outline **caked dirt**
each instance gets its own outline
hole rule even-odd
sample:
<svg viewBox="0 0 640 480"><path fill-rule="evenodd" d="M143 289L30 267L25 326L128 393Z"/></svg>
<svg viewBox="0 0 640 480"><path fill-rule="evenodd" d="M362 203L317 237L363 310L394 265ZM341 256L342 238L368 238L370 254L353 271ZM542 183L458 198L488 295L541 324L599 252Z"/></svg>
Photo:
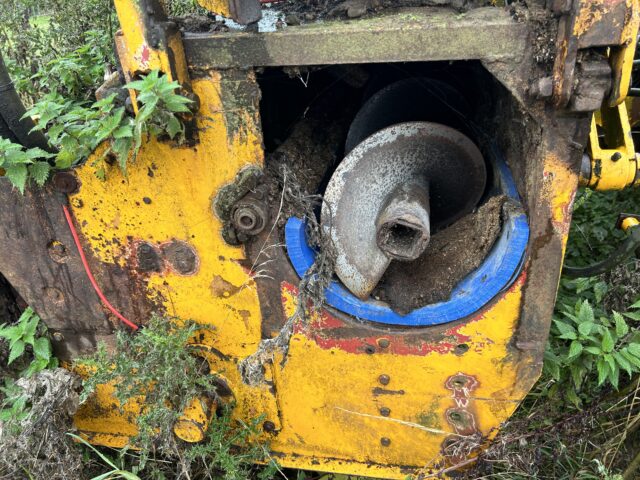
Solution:
<svg viewBox="0 0 640 480"><path fill-rule="evenodd" d="M441 7L451 7L461 12L477 7L489 5L490 1L482 0L308 0L304 1L296 0L286 0L272 4L274 9L285 14L285 20L287 24L292 25L328 18L356 18L377 13L383 10L388 9L407 7L436 6Z"/></svg>
<svg viewBox="0 0 640 480"><path fill-rule="evenodd" d="M374 298L387 302L393 310L401 314L406 314L417 308L449 299L454 288L460 281L479 266L492 248L501 229L501 210L507 198L503 195L492 197L474 212L467 215L450 226L434 234L425 252L417 260L410 262L393 261L373 293Z"/></svg>

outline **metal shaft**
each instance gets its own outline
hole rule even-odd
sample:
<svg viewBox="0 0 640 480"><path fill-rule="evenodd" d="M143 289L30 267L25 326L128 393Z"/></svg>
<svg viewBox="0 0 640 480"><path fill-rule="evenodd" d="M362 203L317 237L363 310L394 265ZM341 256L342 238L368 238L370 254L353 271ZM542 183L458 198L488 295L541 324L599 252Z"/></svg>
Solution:
<svg viewBox="0 0 640 480"><path fill-rule="evenodd" d="M417 259L425 250L430 240L429 194L427 182L414 181L401 185L389 195L377 218L376 225L377 232L376 239L378 246L389 258L402 261L409 261Z"/></svg>

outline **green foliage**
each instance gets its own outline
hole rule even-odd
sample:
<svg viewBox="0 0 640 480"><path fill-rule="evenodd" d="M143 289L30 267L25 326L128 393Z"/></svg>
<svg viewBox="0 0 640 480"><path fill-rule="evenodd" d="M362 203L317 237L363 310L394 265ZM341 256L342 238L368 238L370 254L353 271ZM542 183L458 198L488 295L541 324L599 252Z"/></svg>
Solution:
<svg viewBox="0 0 640 480"><path fill-rule="evenodd" d="M265 457L265 449L261 445L251 442L262 419L257 419L249 425L239 424L231 419L231 407L223 408L208 428L206 440L197 445L179 446L173 433L173 426L191 400L205 394L215 394L217 382L216 376L203 371L202 358L196 356L189 346L190 341L202 330L202 326L161 317L153 317L147 326L135 334L120 331L117 335L117 343L114 353L108 353L103 344L93 356L77 361L76 365L93 373L84 380L81 402L86 401L100 384L111 383L115 386L115 396L122 407L132 399L143 399L144 409L136 419L139 434L132 442L140 449L137 465L128 469L137 474L142 471L161 471L166 467L160 462L151 461L154 451L167 458L179 458L178 467L182 474L189 474L200 467L206 478L245 479L254 462Z"/></svg>
<svg viewBox="0 0 640 480"><path fill-rule="evenodd" d="M198 4L197 0L164 0L163 3L168 15L173 17L177 17L195 14L198 15L205 16L209 15L209 12Z"/></svg>
<svg viewBox="0 0 640 480"><path fill-rule="evenodd" d="M72 433L66 433L71 437L78 442L82 444L89 449L105 463L111 470L105 473L92 478L91 480L114 480L120 478L127 480L140 480L139 476L132 472L127 471L123 465L116 465L116 460L110 458L81 437Z"/></svg>
<svg viewBox="0 0 640 480"><path fill-rule="evenodd" d="M101 83L104 73L104 64L115 64L112 45L113 36L118 27L112 0L86 0L79 2L64 0L7 0L0 10L0 49L19 93L29 105L42 95L56 91L68 95L79 95L67 98L86 99Z"/></svg>
<svg viewBox="0 0 640 480"><path fill-rule="evenodd" d="M47 62L38 72L31 76L31 80L41 93L58 93L68 100L86 100L90 99L95 89L101 82L105 73L105 60L109 54L100 38L102 33L98 31L87 31L85 35L87 43L64 55L58 56Z"/></svg>
<svg viewBox="0 0 640 480"><path fill-rule="evenodd" d="M0 137L0 166L4 171L5 177L23 194L28 179L32 179L38 186L43 186L49 175L51 167L47 160L55 156L39 148L33 148L25 150L21 145L13 143L9 140Z"/></svg>
<svg viewBox="0 0 640 480"><path fill-rule="evenodd" d="M91 104L66 99L58 93L47 94L25 114L39 120L34 130L46 130L50 143L58 147L58 153L53 155L38 148L26 149L5 139L0 138L0 168L5 169L5 176L21 193L32 179L40 187L45 183L52 169L65 169L71 167L89 156L103 141L107 141L106 147L93 163L98 177L104 180L111 161L115 160L125 175L127 162L135 160L143 140L149 136L165 135L180 144L185 140L185 127L176 114L189 112L190 100L176 93L180 85L176 82L169 82L166 77L155 71L140 80L129 83L126 87L137 91L140 108L135 118L127 115L123 106L116 106L115 94ZM55 161L53 165L48 162L54 157Z"/></svg>
<svg viewBox="0 0 640 480"><path fill-rule="evenodd" d="M159 317L153 317L147 326L134 335L122 331L118 332L115 352L110 354L103 344L93 356L79 360L78 365L93 372L83 383L84 390L81 396L81 402L86 401L99 384L116 382L117 386L115 396L121 405L126 404L131 398L143 397L146 407L138 419L139 434L136 442L140 448L149 450L155 441L168 442L172 437L173 424L192 398L196 398L202 391L215 392L215 377L208 375L198 375L200 364L188 347L188 342L195 334L197 327L194 323L178 327L175 320Z"/></svg>
<svg viewBox="0 0 640 480"><path fill-rule="evenodd" d="M566 251L566 260L569 265L582 266L589 264L604 257L614 251L617 246L625 237L625 233L614 227L619 213L624 212L632 213L637 212L640 201L640 189L627 189L622 191L600 192L584 189L579 194L574 205L573 219Z"/></svg>
<svg viewBox="0 0 640 480"><path fill-rule="evenodd" d="M45 369L57 367L57 360L53 355L50 341L46 335L46 328L40 322L40 318L29 306L23 313L15 325L4 325L0 326L0 337L9 342L9 352L8 365L12 364L16 359L21 358L29 346L33 354L33 359L26 369L22 372L22 376L30 376Z"/></svg>
<svg viewBox="0 0 640 480"><path fill-rule="evenodd" d="M626 372L630 378L635 373L640 372L640 336L633 334L623 315L615 311L611 316L597 315L587 299L577 301L573 308L566 308L553 321L549 345L545 353L545 370L555 380L569 400L577 406L581 404L579 394L588 380L594 380L596 376L595 386L600 387L606 382L618 389L621 370ZM637 316L640 302L630 307L635 310L625 315Z"/></svg>
<svg viewBox="0 0 640 480"><path fill-rule="evenodd" d="M0 337L8 342L9 350L8 365L12 364L17 360L25 357L29 349L32 354L32 359L20 372L20 377L29 377L45 369L58 367L58 361L53 355L50 341L47 335L46 327L40 322L40 318L29 306L22 314L17 323L10 325L3 324L0 328ZM28 416L27 400L22 391L11 378L5 378L1 390L3 399L0 410L0 421L20 421Z"/></svg>

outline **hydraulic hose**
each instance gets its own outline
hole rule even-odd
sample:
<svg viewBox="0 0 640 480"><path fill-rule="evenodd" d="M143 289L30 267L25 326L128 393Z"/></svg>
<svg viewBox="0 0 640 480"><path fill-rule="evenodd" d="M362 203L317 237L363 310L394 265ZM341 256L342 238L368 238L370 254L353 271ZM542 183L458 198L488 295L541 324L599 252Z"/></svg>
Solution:
<svg viewBox="0 0 640 480"><path fill-rule="evenodd" d="M572 267L565 265L563 269L563 274L570 278L579 278L596 276L609 271L617 265L623 262L633 255L640 246L640 226L636 226L629 229L629 235L618 247L613 253L603 260L584 267Z"/></svg>
<svg viewBox="0 0 640 480"><path fill-rule="evenodd" d="M31 132L35 125L31 118L23 118L25 113L25 109L16 91L9 75L1 54L0 55L0 137L8 139L15 143L18 143L28 148L39 147L46 151L53 152L55 151L48 143L44 134L40 131Z"/></svg>

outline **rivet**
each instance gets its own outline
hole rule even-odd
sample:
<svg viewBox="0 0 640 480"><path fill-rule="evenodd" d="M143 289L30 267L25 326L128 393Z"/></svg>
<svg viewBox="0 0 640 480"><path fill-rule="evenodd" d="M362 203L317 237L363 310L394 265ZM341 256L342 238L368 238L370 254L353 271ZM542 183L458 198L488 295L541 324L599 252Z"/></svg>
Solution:
<svg viewBox="0 0 640 480"><path fill-rule="evenodd" d="M385 338L381 338L377 340L377 342L378 346L382 348L388 348L390 344L390 343L389 339Z"/></svg>
<svg viewBox="0 0 640 480"><path fill-rule="evenodd" d="M388 375L384 374L381 374L378 379L381 384L384 385L388 385L390 381L390 377Z"/></svg>
<svg viewBox="0 0 640 480"><path fill-rule="evenodd" d="M371 354L375 353L375 348L371 345L366 345L364 349L364 350L367 354Z"/></svg>
<svg viewBox="0 0 640 480"><path fill-rule="evenodd" d="M54 175L52 180L55 190L62 193L69 194L78 192L79 185L78 181L74 174L68 171L59 172Z"/></svg>
<svg viewBox="0 0 640 480"><path fill-rule="evenodd" d="M276 428L274 423L270 421L265 421L263 424L263 430L266 432L270 433L274 432Z"/></svg>
<svg viewBox="0 0 640 480"><path fill-rule="evenodd" d="M69 256L67 249L65 245L58 241L51 241L47 247L48 253L50 257L54 262L62 264L67 263Z"/></svg>
<svg viewBox="0 0 640 480"><path fill-rule="evenodd" d="M390 409L387 407L381 407L379 411L381 416L388 417L390 414Z"/></svg>
<svg viewBox="0 0 640 480"><path fill-rule="evenodd" d="M391 444L391 440L390 439L386 437L382 437L380 440L381 445L385 447L387 447Z"/></svg>

